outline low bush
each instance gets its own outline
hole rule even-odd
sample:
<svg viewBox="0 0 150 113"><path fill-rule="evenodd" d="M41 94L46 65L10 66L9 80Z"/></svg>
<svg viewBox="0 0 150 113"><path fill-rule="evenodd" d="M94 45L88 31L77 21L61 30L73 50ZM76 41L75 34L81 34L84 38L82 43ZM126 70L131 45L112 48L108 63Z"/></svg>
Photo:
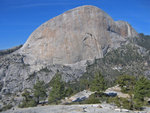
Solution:
<svg viewBox="0 0 150 113"><path fill-rule="evenodd" d="M7 104L9 105L6 105L0 109L0 112L8 110L12 108L13 106L11 104Z"/></svg>
<svg viewBox="0 0 150 113"><path fill-rule="evenodd" d="M88 99L84 100L81 104L95 104L100 103L100 102L99 98L95 96L95 94L91 95L90 95Z"/></svg>
<svg viewBox="0 0 150 113"><path fill-rule="evenodd" d="M31 100L27 101L23 100L21 104L20 103L18 107L21 108L33 107L37 106L37 104L35 100Z"/></svg>

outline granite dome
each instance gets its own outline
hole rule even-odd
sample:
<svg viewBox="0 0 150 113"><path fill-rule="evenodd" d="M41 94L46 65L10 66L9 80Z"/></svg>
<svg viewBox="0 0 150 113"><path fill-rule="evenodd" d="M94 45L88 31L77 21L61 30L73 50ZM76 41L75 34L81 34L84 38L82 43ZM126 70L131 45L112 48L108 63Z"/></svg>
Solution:
<svg viewBox="0 0 150 113"><path fill-rule="evenodd" d="M117 21L115 22L110 16L100 9L94 6L91 6L87 5L85 6L78 7L76 8L68 11L46 22L36 29L29 37L27 41L24 45L19 51L20 53L25 55L27 56L25 60L25 62L30 64L32 63L39 62L57 64L71 64L84 60L92 59L97 58L102 58L108 50L119 47L121 43L125 41L127 37L133 37L137 36L137 34L135 30L126 22L122 21Z"/></svg>

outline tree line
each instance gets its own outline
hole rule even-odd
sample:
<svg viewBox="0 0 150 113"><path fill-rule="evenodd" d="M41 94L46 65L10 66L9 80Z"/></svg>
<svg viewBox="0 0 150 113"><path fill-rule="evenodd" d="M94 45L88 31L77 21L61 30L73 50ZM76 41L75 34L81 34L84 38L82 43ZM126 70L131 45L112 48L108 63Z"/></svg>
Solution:
<svg viewBox="0 0 150 113"><path fill-rule="evenodd" d="M129 95L129 98L119 98L118 96L114 97L110 97L103 92L108 88L107 82L104 77L101 73L100 71L96 71L93 76L93 80L91 81L85 80L87 79L82 80L82 85L84 85L84 88L95 92L94 94L89 97L89 98L82 102L81 103L91 104L104 102L104 101L108 103L112 103L118 106L119 107L121 107L132 110L142 110L143 106L149 105L148 104L147 100L150 96L150 80L149 80L143 76L137 77L129 75L123 75L118 77L115 81L115 85L119 85L120 89L121 87L121 92L125 93ZM19 106L20 107L30 107L37 106L40 102L41 101L45 101L46 98L48 98L48 103L51 104L59 104L62 98L63 99L71 95L75 92L77 92L73 90L71 86L66 85L66 83L61 80L61 75L60 73L56 73L56 74L48 85L50 91L47 95L47 87L44 81L37 81L33 88L33 92L32 93L26 89L22 95L25 98Z"/></svg>
<svg viewBox="0 0 150 113"><path fill-rule="evenodd" d="M48 96L48 103L51 104L59 104L61 99L64 99L62 98L70 96L73 92L74 91L70 88L72 87L66 87L65 82L64 83L61 79L61 77L60 73L56 73L56 74L48 85L49 85L48 88L51 87L50 93L48 94L47 95L47 90L46 90L47 88L45 83L43 82L45 81L40 81L38 80L34 86L33 88L33 92L26 89L22 95L24 98L21 104L19 104L19 107L23 108L26 107L33 107L38 105L39 103L40 105L40 101L42 101L43 105L45 100Z"/></svg>

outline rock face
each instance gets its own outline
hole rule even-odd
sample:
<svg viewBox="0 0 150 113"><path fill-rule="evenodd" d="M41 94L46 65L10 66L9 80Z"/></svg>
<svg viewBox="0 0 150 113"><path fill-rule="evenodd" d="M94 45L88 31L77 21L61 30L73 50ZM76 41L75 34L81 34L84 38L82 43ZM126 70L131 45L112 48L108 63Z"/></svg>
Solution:
<svg viewBox="0 0 150 113"><path fill-rule="evenodd" d="M0 57L0 109L6 104L10 104L14 106L19 104L21 102L19 97L15 95L20 95L21 97L21 92L25 89L32 89L34 84L36 83L39 78L40 81L44 81L47 85L59 70L60 74L61 72L62 80L66 82L75 80L82 76L85 72L86 70L86 66L85 62L76 63L72 65L71 64L65 65L47 65L43 67L43 64L42 67L39 65L32 65L25 64L23 58L24 60L25 56L18 54L15 53L11 54L3 56ZM12 100L13 98L13 102Z"/></svg>
<svg viewBox="0 0 150 113"><path fill-rule="evenodd" d="M120 21L115 22L111 17L104 12L98 8L93 6L82 6L68 11L63 14L52 19L43 24L37 29L33 32L27 41L23 46L19 46L8 50L0 51L0 108L7 103L7 104L18 105L20 101L15 95L20 95L23 90L27 88L32 89L37 80L43 81L47 84L50 82L57 72L60 72L62 76L62 80L66 82L77 82L84 73L88 70L92 71L93 69L90 68L90 65L94 63L92 59L101 58L105 59L105 63L101 62L94 66L101 68L102 72L112 68L117 65L115 64L110 65L115 56L104 58L108 55L104 55L111 50L118 48L123 45L127 44L129 38L136 37L137 35L136 31L126 22ZM113 77L112 70L105 74L107 78L112 79L111 74ZM149 67L147 66L145 73L149 76ZM134 70L145 70L140 68L131 69ZM131 55L134 53L130 51ZM150 62L146 60L143 62ZM118 61L118 58L116 57L117 60L113 61ZM134 59L138 59L135 56ZM91 72L89 75L93 75ZM118 56L120 53L115 55ZM127 67L128 72L129 67ZM139 65L143 67L145 66Z"/></svg>
<svg viewBox="0 0 150 113"><path fill-rule="evenodd" d="M126 41L127 36L128 37L133 37L137 36L137 34L135 30L126 22L120 21L115 22L112 18L103 11L100 9L94 6L82 6L68 11L48 21L43 24L32 33L27 41L24 45L18 52L25 55L28 56L24 59L25 63L32 64L39 63L39 62L51 64L71 64L84 60L98 58L102 58L105 53L106 53L108 49L116 48L119 47L122 42Z"/></svg>

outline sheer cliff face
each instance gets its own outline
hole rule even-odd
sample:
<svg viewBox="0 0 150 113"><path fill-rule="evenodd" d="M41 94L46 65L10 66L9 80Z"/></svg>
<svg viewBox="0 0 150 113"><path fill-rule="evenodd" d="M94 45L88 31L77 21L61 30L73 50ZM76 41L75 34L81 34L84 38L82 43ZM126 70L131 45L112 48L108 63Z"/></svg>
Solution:
<svg viewBox="0 0 150 113"><path fill-rule="evenodd" d="M127 37L132 37L137 36L137 34L135 30L126 22L120 21L115 22L111 17L104 12L98 8L93 6L82 6L68 11L50 20L43 24L31 34L29 38L22 48L21 48L19 52L26 55L25 63L26 62L27 63L44 62L58 64L71 64L83 60L98 58L102 58L105 52L106 53L109 47L111 50L112 48L116 48L120 46L121 42L125 41Z"/></svg>

